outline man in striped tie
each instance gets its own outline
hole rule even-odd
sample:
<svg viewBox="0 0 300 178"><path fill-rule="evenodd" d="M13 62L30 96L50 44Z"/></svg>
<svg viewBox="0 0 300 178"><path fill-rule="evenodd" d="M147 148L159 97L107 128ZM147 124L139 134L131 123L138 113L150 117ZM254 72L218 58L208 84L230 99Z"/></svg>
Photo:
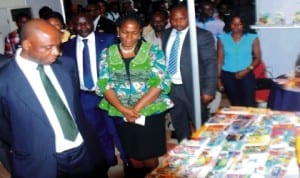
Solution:
<svg viewBox="0 0 300 178"><path fill-rule="evenodd" d="M183 139L189 139L196 119L201 119L199 118L194 118L194 98L193 94L192 58L190 48L194 47L198 49L198 58L200 78L202 110L201 117L203 123L207 120L208 114L206 106L214 97L216 91L217 81L217 61L213 35L207 30L197 28L197 46L190 46L188 17L186 5L183 3L177 4L172 7L170 13L170 18L171 28L167 29L162 36L162 47L166 55L167 62L172 81L172 88L170 94L171 99L175 102L175 107L170 110L170 112L177 139L179 142Z"/></svg>

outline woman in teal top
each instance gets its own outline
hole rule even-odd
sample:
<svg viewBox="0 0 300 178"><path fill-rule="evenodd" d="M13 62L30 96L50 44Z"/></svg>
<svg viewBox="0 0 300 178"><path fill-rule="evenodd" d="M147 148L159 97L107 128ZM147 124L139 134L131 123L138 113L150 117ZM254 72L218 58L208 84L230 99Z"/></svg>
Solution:
<svg viewBox="0 0 300 178"><path fill-rule="evenodd" d="M174 105L167 95L170 90L171 82L166 67L164 54L159 47L143 41L140 39L142 31L142 24L139 16L135 12L121 16L118 22L118 34L120 37L120 43L113 45L102 51L100 66L100 74L98 82L99 91L99 95L104 95L104 99L100 102L99 107L107 111L109 115L113 118L116 124L117 132L120 138L125 153L129 158L132 165L135 170L131 172L131 177L144 177L146 173L158 166L158 157L166 153L165 121L164 116L167 109ZM143 124L138 122L146 118Z"/></svg>
<svg viewBox="0 0 300 178"><path fill-rule="evenodd" d="M217 48L218 55L218 59L219 77L218 86L221 91L224 87L226 95L227 95L230 101L231 105L240 106L256 106L255 97L255 90L256 84L254 75L253 70L261 61L261 54L259 40L256 34L250 33L247 25L243 19L243 16L238 15L234 15L230 22L231 31L223 35L219 36Z"/></svg>

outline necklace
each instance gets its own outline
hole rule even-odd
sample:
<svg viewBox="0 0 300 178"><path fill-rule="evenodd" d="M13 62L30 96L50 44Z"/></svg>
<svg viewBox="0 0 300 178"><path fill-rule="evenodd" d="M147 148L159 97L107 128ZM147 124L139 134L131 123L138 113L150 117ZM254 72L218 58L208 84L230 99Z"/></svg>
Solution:
<svg viewBox="0 0 300 178"><path fill-rule="evenodd" d="M134 52L136 46L135 44L132 48L128 49L124 49L124 48L121 43L119 45L120 49L122 52L123 53L130 53Z"/></svg>

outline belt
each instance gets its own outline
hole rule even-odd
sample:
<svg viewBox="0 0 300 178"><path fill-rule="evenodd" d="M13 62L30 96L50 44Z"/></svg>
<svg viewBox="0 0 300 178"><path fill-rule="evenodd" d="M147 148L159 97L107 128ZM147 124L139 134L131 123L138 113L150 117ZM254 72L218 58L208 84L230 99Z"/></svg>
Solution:
<svg viewBox="0 0 300 178"><path fill-rule="evenodd" d="M96 95L95 91L81 90L79 90L83 93Z"/></svg>

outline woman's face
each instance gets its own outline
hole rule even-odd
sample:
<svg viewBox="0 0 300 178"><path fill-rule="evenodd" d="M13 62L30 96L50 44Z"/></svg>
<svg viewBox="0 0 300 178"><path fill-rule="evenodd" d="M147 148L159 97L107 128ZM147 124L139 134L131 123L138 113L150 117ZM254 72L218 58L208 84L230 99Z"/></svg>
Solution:
<svg viewBox="0 0 300 178"><path fill-rule="evenodd" d="M128 47L126 48L134 47L137 43L140 38L141 34L141 28L138 22L131 20L126 20L126 21L122 23L122 24L118 29L118 33L120 37L120 41L121 41L123 47Z"/></svg>
<svg viewBox="0 0 300 178"><path fill-rule="evenodd" d="M52 25L57 29L60 31L63 29L63 25L59 19L55 18L50 18L49 17L48 22Z"/></svg>
<svg viewBox="0 0 300 178"><path fill-rule="evenodd" d="M231 31L234 33L243 32L243 25L241 21L240 17L235 17L232 19L231 26Z"/></svg>

